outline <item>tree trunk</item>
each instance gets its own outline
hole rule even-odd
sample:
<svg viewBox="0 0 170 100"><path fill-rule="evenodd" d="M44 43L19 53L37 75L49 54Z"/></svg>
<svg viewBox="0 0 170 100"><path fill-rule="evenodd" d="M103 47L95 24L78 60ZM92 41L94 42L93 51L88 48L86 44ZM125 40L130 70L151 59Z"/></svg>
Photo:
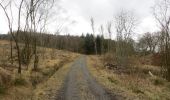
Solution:
<svg viewBox="0 0 170 100"><path fill-rule="evenodd" d="M17 51L18 57L18 65L19 63L18 69L18 73L21 74L21 62L20 49L18 43L19 42L15 40L16 44Z"/></svg>
<svg viewBox="0 0 170 100"><path fill-rule="evenodd" d="M34 40L34 70L37 71L38 68L38 60L39 60L38 55L37 55L37 40L36 39ZM36 38L36 37L35 37Z"/></svg>
<svg viewBox="0 0 170 100"><path fill-rule="evenodd" d="M95 38L94 39L95 50L95 54L97 55L98 54L97 51L97 46Z"/></svg>
<svg viewBox="0 0 170 100"><path fill-rule="evenodd" d="M11 64L13 64L13 48L12 37L10 37L10 54Z"/></svg>

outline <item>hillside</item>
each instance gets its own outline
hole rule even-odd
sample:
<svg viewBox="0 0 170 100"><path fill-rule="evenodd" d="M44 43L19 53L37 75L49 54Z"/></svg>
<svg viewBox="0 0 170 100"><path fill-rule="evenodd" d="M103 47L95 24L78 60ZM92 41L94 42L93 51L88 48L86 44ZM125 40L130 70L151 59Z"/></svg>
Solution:
<svg viewBox="0 0 170 100"><path fill-rule="evenodd" d="M50 86L55 86L55 89L60 88L60 86L62 83L64 75L67 73L69 63L73 61L79 54L74 53L66 51L56 50L57 49L44 48L40 47L39 50L39 52L44 52L44 55L41 55L40 54L38 71L34 71L33 69L33 65L31 64L28 66L23 65L22 67L22 71L23 70L21 75L17 74L17 63L18 62L14 61L14 64L10 64L9 60L9 56L8 54L10 46L8 41L2 40L0 42L0 68L0 96L1 100L29 100L32 98L37 98L37 96L45 91L44 88L46 88L42 85L50 84L52 84L47 86L47 89L50 88L52 87ZM53 77L57 77L57 79L53 80ZM43 86L43 88L39 88L42 87Z"/></svg>
<svg viewBox="0 0 170 100"><path fill-rule="evenodd" d="M115 66L111 69L107 66L103 65L103 61L104 61L102 56L89 56L88 59L89 69L93 77L95 77L98 82L100 83L112 93L121 98L117 100L169 100L170 98L170 82L169 82L160 76L161 74L161 68L158 66L154 66L150 64L152 63L143 63L138 59L142 59L139 57L137 57L131 58L131 66L127 67ZM145 57L145 59L148 59L148 57Z"/></svg>

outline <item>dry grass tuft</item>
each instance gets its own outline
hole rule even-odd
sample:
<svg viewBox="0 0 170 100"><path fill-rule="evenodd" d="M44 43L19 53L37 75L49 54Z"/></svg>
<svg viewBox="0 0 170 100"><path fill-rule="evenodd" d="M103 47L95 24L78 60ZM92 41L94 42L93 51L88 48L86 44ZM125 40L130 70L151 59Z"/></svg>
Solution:
<svg viewBox="0 0 170 100"><path fill-rule="evenodd" d="M0 85L4 85L9 86L11 83L11 79L12 79L11 75L9 71L4 69L0 67Z"/></svg>

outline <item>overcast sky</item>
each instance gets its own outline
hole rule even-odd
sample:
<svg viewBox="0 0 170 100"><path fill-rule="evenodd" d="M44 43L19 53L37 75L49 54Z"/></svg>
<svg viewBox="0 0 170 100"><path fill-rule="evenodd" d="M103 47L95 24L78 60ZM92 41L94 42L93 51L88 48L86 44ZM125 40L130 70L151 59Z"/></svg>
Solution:
<svg viewBox="0 0 170 100"><path fill-rule="evenodd" d="M136 30L136 33L141 34L145 32L152 32L157 31L157 26L155 21L152 15L152 11L151 7L154 5L155 1L156 0L61 0L58 3L61 9L60 18L56 19L56 20L51 22L50 27L47 31L52 32L52 33L56 31L55 27L60 24L62 23L64 28L63 31L63 33L69 33L73 35L80 35L83 33L91 32L90 21L90 17L93 17L95 21L96 29L97 31L98 29L98 28L102 23L105 27L107 22L108 21L112 21L114 25L113 18L115 13L121 9L126 9L134 12L136 16L139 20L140 24L138 26ZM0 12L0 33L6 33L8 30L7 21L4 15L2 14L4 14L1 9ZM60 15L55 15L58 16ZM62 22L61 20L62 18Z"/></svg>

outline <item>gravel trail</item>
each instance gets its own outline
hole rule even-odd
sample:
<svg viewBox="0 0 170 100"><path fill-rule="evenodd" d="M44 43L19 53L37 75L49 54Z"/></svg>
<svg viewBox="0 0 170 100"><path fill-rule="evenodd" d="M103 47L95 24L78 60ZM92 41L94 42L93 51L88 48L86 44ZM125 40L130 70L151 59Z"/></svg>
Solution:
<svg viewBox="0 0 170 100"><path fill-rule="evenodd" d="M60 90L56 100L118 100L115 97L110 95L102 86L98 84L95 80L90 74L87 68L86 58L85 56L81 56L73 63L67 76L64 83L63 88Z"/></svg>

